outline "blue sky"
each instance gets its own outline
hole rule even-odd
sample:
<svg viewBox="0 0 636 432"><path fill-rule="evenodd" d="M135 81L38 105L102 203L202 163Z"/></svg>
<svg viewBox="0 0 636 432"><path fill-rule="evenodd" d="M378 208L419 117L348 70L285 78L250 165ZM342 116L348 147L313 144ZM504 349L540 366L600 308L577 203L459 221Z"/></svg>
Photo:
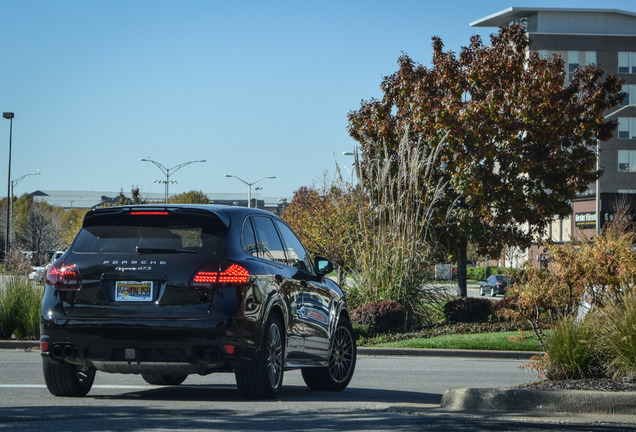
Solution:
<svg viewBox="0 0 636 432"><path fill-rule="evenodd" d="M163 193L163 185L153 182L165 178L156 166L138 159L150 157L169 168L190 160L207 159L206 163L190 165L172 175L171 194L194 189L210 193L246 193L248 187L224 174L231 174L251 182L270 175L278 178L259 182L263 196L290 196L301 186L310 186L321 180L325 171L333 173L336 159L341 166L349 165L352 158L341 155L356 145L346 131L348 111L358 108L361 100L382 96L379 87L382 77L395 72L402 51L418 62L428 64L432 55L431 36L441 36L446 48L458 51L474 33L486 38L497 29L469 27L470 22L512 6L603 8L636 12L634 0L578 1L372 1L214 1L177 0L4 1L0 6L0 111L14 111L12 180L40 169L42 175L23 178L13 191L18 195L35 190L81 190L128 191L136 185L143 193ZM0 196L6 196L8 159L9 121L0 118Z"/></svg>

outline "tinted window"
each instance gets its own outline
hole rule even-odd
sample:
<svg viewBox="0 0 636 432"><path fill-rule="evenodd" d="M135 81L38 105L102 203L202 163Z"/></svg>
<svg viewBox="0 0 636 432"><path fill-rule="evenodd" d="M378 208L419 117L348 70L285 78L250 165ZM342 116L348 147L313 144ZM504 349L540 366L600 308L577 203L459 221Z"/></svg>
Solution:
<svg viewBox="0 0 636 432"><path fill-rule="evenodd" d="M287 256L289 260L289 264L308 273L313 273L313 267L309 256L299 240L289 227L283 223L277 220L276 223L285 244Z"/></svg>
<svg viewBox="0 0 636 432"><path fill-rule="evenodd" d="M241 245L244 251L249 254L254 256L258 256L258 250L256 242L256 238L252 224L251 218L246 218L243 225L241 239Z"/></svg>
<svg viewBox="0 0 636 432"><path fill-rule="evenodd" d="M283 248L280 238L271 218L257 216L252 218L257 237L257 256L264 259L285 263L287 263L286 257Z"/></svg>
<svg viewBox="0 0 636 432"><path fill-rule="evenodd" d="M223 224L213 215L190 214L146 215L138 215L122 214L112 214L94 215L87 218L73 245L73 252L80 253L95 252L112 253L135 253L137 247L144 248L156 248L181 250L185 249L196 252L210 252L221 253L223 248L227 230Z"/></svg>

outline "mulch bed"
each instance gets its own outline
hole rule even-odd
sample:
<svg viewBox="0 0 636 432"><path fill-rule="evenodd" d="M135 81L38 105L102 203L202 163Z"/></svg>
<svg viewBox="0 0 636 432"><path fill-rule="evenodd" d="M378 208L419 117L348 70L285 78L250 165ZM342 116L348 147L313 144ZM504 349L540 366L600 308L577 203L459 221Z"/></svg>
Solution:
<svg viewBox="0 0 636 432"><path fill-rule="evenodd" d="M515 388L523 389L550 390L588 390L612 392L618 392L623 391L636 392L636 378L630 379L588 379L566 380L554 381L546 380L533 383L520 385Z"/></svg>

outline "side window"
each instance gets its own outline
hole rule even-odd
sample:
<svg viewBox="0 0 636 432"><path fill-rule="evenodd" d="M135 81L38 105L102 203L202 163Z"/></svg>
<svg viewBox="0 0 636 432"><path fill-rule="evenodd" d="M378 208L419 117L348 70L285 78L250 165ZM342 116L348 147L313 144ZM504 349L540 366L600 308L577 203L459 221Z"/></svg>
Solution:
<svg viewBox="0 0 636 432"><path fill-rule="evenodd" d="M299 269L305 272L313 274L313 266L310 258L308 254L297 237L287 225L277 220L275 222L280 232L285 244L287 255L290 261L290 265Z"/></svg>
<svg viewBox="0 0 636 432"><path fill-rule="evenodd" d="M246 253L254 256L258 256L258 250L257 246L255 233L252 225L251 218L247 217L244 221L242 229L241 240L241 245L243 249Z"/></svg>
<svg viewBox="0 0 636 432"><path fill-rule="evenodd" d="M287 264L285 253L283 249L282 243L271 218L267 217L255 216L252 220L256 231L257 245L257 257Z"/></svg>

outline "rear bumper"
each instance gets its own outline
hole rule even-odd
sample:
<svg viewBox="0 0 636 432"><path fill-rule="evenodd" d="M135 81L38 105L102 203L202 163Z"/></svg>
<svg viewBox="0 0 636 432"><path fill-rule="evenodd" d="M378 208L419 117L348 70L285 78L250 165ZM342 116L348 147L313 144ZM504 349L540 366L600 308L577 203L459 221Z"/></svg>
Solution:
<svg viewBox="0 0 636 432"><path fill-rule="evenodd" d="M41 320L41 340L43 348L42 356L45 361L65 362L90 366L105 372L138 374L143 373L156 373L177 375L194 373L205 374L217 371L229 371L248 363L256 356L257 335L247 331L244 327L228 321L215 321L208 319L186 320L82 320L54 318L50 319L43 316Z"/></svg>

